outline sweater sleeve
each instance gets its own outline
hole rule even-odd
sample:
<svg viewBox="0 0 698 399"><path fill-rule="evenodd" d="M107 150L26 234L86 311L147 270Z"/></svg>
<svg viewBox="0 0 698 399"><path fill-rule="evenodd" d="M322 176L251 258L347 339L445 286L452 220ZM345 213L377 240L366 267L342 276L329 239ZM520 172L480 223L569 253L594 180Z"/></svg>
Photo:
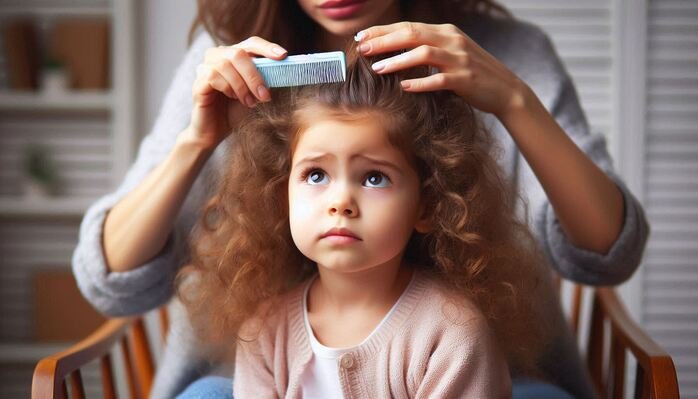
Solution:
<svg viewBox="0 0 698 399"><path fill-rule="evenodd" d="M173 280L181 261L186 255L186 232L174 230L170 235L163 250L151 260L132 270L124 272L109 272L106 264L102 242L104 220L109 210L140 183L166 157L173 147L178 133L185 129L189 122L192 104L191 89L195 76L195 67L202 60L205 49L213 45L211 38L203 33L192 45L176 72L174 79L168 90L159 115L150 134L145 137L140 146L136 160L117 189L94 203L87 211L82 221L77 246L73 253L72 266L79 287L84 296L96 309L110 316L118 316L141 313L165 303L173 294ZM174 226L183 226L180 222ZM179 218L185 216L180 212Z"/></svg>
<svg viewBox="0 0 698 399"><path fill-rule="evenodd" d="M504 358L498 350L494 339L484 318L480 315L463 323L453 324L441 329L442 333L431 352L423 377L417 388L415 398L489 398L498 399L511 397L511 381L508 367Z"/></svg>
<svg viewBox="0 0 698 399"><path fill-rule="evenodd" d="M546 60L524 68L533 89L562 128L585 154L613 180L622 194L624 206L624 219L621 232L607 254L602 254L580 248L571 243L564 232L542 187L524 158L519 153L517 176L520 188L528 203L532 227L551 263L563 277L585 284L598 285L618 284L629 278L639 266L649 232L649 227L641 205L614 171L604 137L600 134L591 133L572 81L547 35L537 28L532 26L535 45L529 45L529 60Z"/></svg>

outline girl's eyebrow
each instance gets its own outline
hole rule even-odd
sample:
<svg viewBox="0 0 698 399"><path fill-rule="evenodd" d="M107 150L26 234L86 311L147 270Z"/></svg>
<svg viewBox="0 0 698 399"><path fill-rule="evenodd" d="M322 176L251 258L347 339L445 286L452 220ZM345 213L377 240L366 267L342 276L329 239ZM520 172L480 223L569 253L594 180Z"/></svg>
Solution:
<svg viewBox="0 0 698 399"><path fill-rule="evenodd" d="M293 163L291 167L293 168L305 163L313 163L320 162L329 158L333 157L332 154L326 153L321 153L323 154L311 155L302 158L296 162Z"/></svg>
<svg viewBox="0 0 698 399"><path fill-rule="evenodd" d="M380 159L371 157L364 154L356 154L351 157L351 159L360 158L368 161L372 163L384 166L395 170L399 172L401 169L400 167L393 163L384 159Z"/></svg>
<svg viewBox="0 0 698 399"><path fill-rule="evenodd" d="M375 164L381 165L399 172L401 171L401 168L397 165L387 160L373 157L363 154L355 154L350 157L350 161L358 158L369 162ZM305 163L309 163L320 162L326 160L330 158L334 158L334 155L327 153L322 154L305 156L293 164L294 167L301 164Z"/></svg>

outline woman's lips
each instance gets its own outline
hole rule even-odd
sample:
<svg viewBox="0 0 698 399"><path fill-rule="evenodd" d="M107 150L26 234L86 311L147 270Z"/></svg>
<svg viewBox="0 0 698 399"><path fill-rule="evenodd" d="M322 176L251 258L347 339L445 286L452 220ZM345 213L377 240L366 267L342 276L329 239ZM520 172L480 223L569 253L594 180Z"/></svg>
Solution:
<svg viewBox="0 0 698 399"><path fill-rule="evenodd" d="M331 19L340 20L354 17L362 7L366 0L332 0L322 3L319 7L321 12Z"/></svg>

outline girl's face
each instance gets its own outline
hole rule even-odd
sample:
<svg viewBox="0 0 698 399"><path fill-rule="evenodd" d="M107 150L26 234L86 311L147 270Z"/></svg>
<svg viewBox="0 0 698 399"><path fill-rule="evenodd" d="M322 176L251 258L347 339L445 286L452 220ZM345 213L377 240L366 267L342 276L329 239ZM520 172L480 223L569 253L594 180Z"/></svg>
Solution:
<svg viewBox="0 0 698 399"><path fill-rule="evenodd" d="M338 36L352 36L359 31L376 24L385 24L395 22L399 19L399 0L297 0L300 6L308 16L328 32Z"/></svg>
<svg viewBox="0 0 698 399"><path fill-rule="evenodd" d="M406 243L415 229L422 231L420 199L420 185L418 176L401 151L392 145L377 118L369 115L355 120L317 119L300 133L293 155L288 189L290 225L293 240L303 254L317 263L319 267L342 273L350 273L388 265L399 266Z"/></svg>

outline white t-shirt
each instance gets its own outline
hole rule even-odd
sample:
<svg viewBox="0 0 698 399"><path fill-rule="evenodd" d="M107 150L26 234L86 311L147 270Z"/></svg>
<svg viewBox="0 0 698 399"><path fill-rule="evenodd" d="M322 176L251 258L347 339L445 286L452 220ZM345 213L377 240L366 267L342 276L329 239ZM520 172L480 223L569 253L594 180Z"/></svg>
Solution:
<svg viewBox="0 0 698 399"><path fill-rule="evenodd" d="M357 346L346 348L334 348L328 347L320 343L315 336L309 323L307 307L307 298L309 290L314 278L310 280L304 290L303 301L303 306L304 322L313 354L307 368L304 371L301 377L301 383L302 395L304 399L316 399L339 398L343 397L339 375L339 358L345 353L351 351L360 346L374 335L390 317L397 307L414 279L414 272L412 278L408 286L403 292L400 297L372 332Z"/></svg>

